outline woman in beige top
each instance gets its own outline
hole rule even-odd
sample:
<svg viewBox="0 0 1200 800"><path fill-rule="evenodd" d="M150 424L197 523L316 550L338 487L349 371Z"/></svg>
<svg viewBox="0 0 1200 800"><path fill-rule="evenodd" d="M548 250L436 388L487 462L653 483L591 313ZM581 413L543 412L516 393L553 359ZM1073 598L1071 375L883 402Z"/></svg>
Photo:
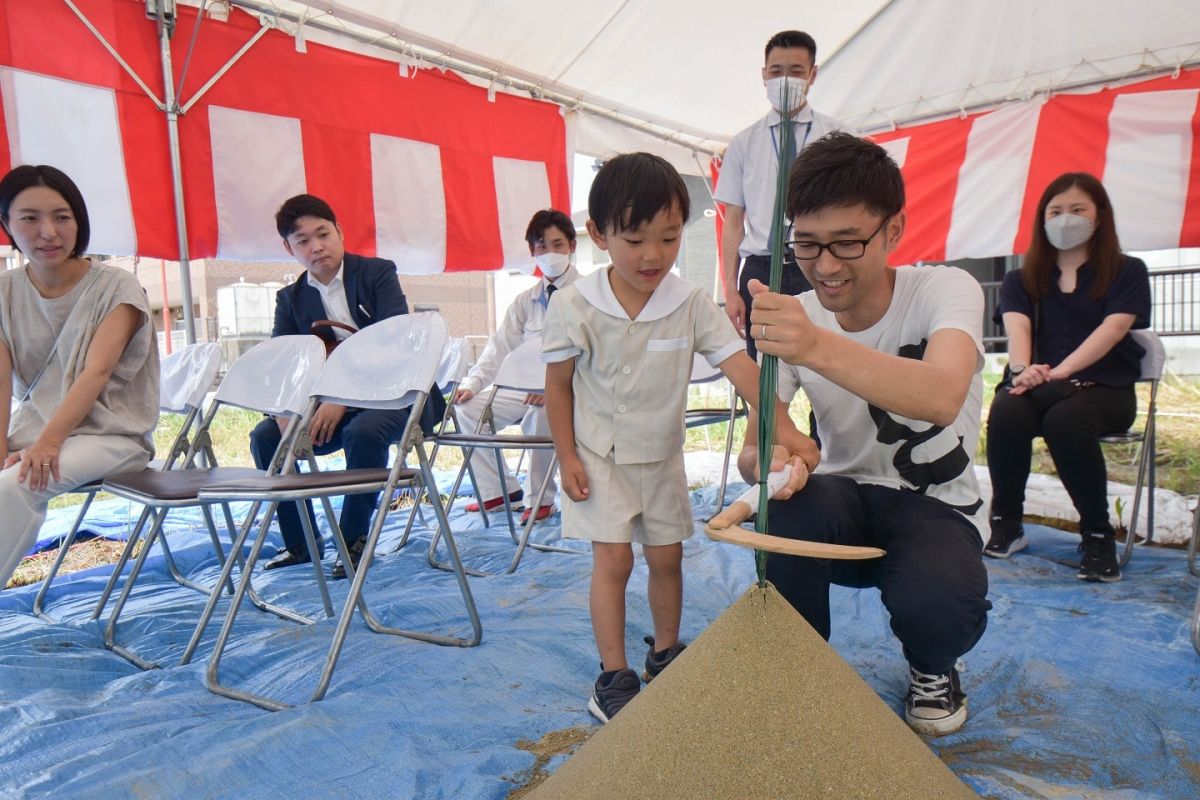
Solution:
<svg viewBox="0 0 1200 800"><path fill-rule="evenodd" d="M0 272L0 540L0 589L36 539L51 498L103 476L143 468L153 454L151 434L157 422L159 363L146 295L130 273L94 263L83 255L91 230L80 189L64 173L50 166L20 166L0 180L0 221L13 244L29 261L22 269Z"/></svg>

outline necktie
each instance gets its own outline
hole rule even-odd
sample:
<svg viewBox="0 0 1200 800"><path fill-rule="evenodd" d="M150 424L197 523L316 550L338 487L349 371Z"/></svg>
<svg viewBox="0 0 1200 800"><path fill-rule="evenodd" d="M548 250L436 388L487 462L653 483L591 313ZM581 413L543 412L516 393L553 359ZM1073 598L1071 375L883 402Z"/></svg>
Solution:
<svg viewBox="0 0 1200 800"><path fill-rule="evenodd" d="M790 172L791 165L795 158L796 151L795 142L795 126L792 120L788 119L780 122L778 135L780 148L783 155L783 168ZM768 240L768 248L775 239L776 233L775 219L772 216L772 227L770 236ZM792 134L789 138L784 136L784 125L789 125ZM772 215L774 210L774 205L772 205Z"/></svg>
<svg viewBox="0 0 1200 800"><path fill-rule="evenodd" d="M551 283L547 283L546 290L546 294L547 304L548 304L552 295L558 288L555 284Z"/></svg>

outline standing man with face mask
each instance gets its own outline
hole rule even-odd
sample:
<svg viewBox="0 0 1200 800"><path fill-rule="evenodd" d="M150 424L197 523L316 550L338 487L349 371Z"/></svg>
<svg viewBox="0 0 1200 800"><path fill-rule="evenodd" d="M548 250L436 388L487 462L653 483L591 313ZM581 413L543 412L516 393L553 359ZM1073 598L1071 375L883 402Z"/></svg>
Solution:
<svg viewBox="0 0 1200 800"><path fill-rule="evenodd" d="M812 36L800 31L788 30L775 34L766 45L762 79L773 110L734 137L724 155L715 197L725 208L721 250L725 273L726 312L736 329L744 333L748 353L755 359L757 352L749 328L750 293L747 287L750 279L768 282L770 263L770 238L783 124L786 117L793 127L794 157L808 144L843 126L835 120L813 110L806 100L808 89L817 77L816 44ZM799 269L792 264L784 268L782 294L795 295L812 288ZM782 108L785 93L791 109Z"/></svg>
<svg viewBox="0 0 1200 800"><path fill-rule="evenodd" d="M575 229L569 217L561 211L549 209L536 212L529 223L525 236L532 257L543 276L539 282L518 296L509 308L503 321L457 391L454 400L459 406L457 414L465 430L474 431L486 402L486 396L479 392L491 384L504 358L519 345L528 340L541 337L546 310L554 292L571 284L579 277L573 263L576 244ZM520 421L526 435L549 436L549 428L542 395L525 395L505 391L497 394L492 406L496 430ZM479 511L480 501L486 511L503 505L499 473L492 452L479 450L471 455L478 501L465 507L468 512ZM531 453L528 489L532 498L548 470L552 455L550 450L536 450ZM551 477L543 503L536 511L536 520L542 520L550 516L557 487ZM525 494L519 487L509 495L512 502L520 502ZM535 511L527 507L520 520L523 525ZM516 486L515 477L507 473L505 486Z"/></svg>

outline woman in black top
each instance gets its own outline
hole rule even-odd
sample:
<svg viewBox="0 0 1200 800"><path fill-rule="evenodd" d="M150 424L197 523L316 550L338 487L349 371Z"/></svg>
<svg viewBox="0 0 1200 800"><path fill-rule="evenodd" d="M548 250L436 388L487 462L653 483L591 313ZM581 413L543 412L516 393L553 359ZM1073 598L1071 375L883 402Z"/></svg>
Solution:
<svg viewBox="0 0 1200 800"><path fill-rule="evenodd" d="M1026 545L1022 524L1025 485L1029 474L1033 438L1042 435L1080 518L1080 579L1109 582L1121 580L1106 495L1107 471L1098 436L1127 430L1137 413L1134 385L1140 374L1141 347L1129 336L1130 329L1149 327L1150 293L1146 264L1121 253L1111 203L1100 181L1087 173L1067 173L1049 184L1039 201L1031 241L1021 269L1004 276L998 310L1008 337L1009 366L988 415L987 453L993 491L990 538L984 553L1004 559Z"/></svg>

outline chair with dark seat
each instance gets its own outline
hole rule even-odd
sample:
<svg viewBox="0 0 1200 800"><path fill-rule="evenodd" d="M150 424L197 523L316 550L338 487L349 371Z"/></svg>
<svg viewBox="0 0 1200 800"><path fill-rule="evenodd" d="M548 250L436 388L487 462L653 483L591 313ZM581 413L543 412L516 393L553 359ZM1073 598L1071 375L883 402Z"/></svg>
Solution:
<svg viewBox="0 0 1200 800"><path fill-rule="evenodd" d="M190 436L203 407L204 399L215 379L220 366L221 348L215 343L195 343L163 359L160 369L160 413L182 414L184 418L179 430L163 459L152 462L146 470L169 470L178 466L190 447ZM98 479L75 489L75 493L85 494L85 499L68 534L59 545L58 553L34 600L32 613L49 622L56 621L43 610L47 593L79 531L96 494L103 488L103 479ZM107 599L117 575L122 571L137 541L137 533L142 530L151 511L145 505L117 564L103 597ZM161 543L169 573L176 582L186 586L192 584L178 571L164 538ZM206 455L212 459L211 448L206 448Z"/></svg>
<svg viewBox="0 0 1200 800"><path fill-rule="evenodd" d="M433 483L429 462L423 448L416 446L420 417L447 338L445 321L435 312L392 317L365 328L342 342L330 357L312 391L312 397L301 420L302 426L320 402L330 402L358 408L411 409L405 430L397 444L392 467L264 476L211 484L200 491L200 499L208 504L247 501L267 503L267 512L252 545L206 671L206 685L214 693L277 711L290 705L274 698L237 689L220 682L220 665L252 573L268 533L270 516L279 503L362 493L378 493L389 499L398 485L413 487L419 493ZM323 505L334 542L352 582L338 614L338 622L310 703L325 697L356 607L372 631L448 646L475 647L482 639L482 627L444 510L438 501L433 506L441 533L445 538L472 634L464 637L386 626L370 611L362 591L390 504L378 503L358 566L353 565L335 515L326 501ZM218 600L214 594L209 601L185 654L185 662L191 657ZM244 526L233 546L239 551L249 532ZM407 455L416 455L418 469L403 467ZM226 561L220 580L229 578L233 564Z"/></svg>
<svg viewBox="0 0 1200 800"><path fill-rule="evenodd" d="M104 628L104 645L144 670L158 667L115 641L117 623L145 563L152 544L159 539L164 522L172 509L199 507L219 562L227 562L209 504L199 498L200 489L211 482L263 476L259 469L215 466L196 467L196 458L201 449L208 446L211 429L221 407L242 408L290 420L267 474L294 471L296 462L289 456L297 440L304 436L299 420L325 358L325 349L320 339L309 334L268 338L241 356L228 370L202 420L199 429L179 469L163 472L133 472L106 478L103 490L153 509L155 519ZM312 622L310 618L294 610L266 602L253 590L250 597L258 608L297 623ZM332 616L333 611L319 561L312 566L320 579L327 615ZM92 617L98 619L120 574L116 570ZM236 539L236 527L228 504L220 503L231 541ZM317 552L314 535L305 513L301 513L310 552ZM188 581L188 587L215 598L219 590ZM240 548L231 550L229 565L242 560ZM228 573L214 586L233 589ZM254 506L242 527L248 529L258 508Z"/></svg>
<svg viewBox="0 0 1200 800"><path fill-rule="evenodd" d="M545 390L545 367L540 358L542 339L538 337L522 343L506 356L497 372L483 411L480 415L476 431L440 434L435 439L439 447L458 447L463 451L463 462L448 496L447 508L453 504L465 474L469 468L472 455L476 449L492 450L497 461L502 497L510 536L517 548L508 566L501 574L509 574L515 571L527 547L546 552L580 554L579 550L529 541L538 515L530 513L519 536L513 521L513 512L503 459L505 450L555 450L551 436L535 436L520 434L502 434L496 430L491 407L498 393L504 391L526 394L543 394ZM557 464L557 457L553 456L530 507L536 509L540 507ZM432 565L445 569L450 568L436 557L439 535L436 530L430 542L428 557ZM469 567L468 572L476 577L496 574ZM487 512L481 501L480 512L488 526Z"/></svg>

